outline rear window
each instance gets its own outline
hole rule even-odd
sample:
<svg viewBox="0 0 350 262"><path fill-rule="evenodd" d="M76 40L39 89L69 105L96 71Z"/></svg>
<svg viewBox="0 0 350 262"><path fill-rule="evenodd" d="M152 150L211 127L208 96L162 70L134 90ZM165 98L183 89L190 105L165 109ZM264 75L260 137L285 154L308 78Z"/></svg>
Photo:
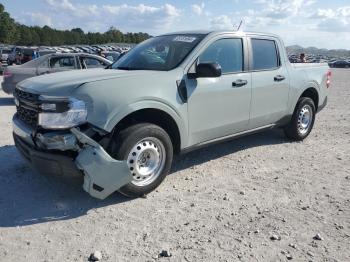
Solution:
<svg viewBox="0 0 350 262"><path fill-rule="evenodd" d="M32 56L34 52L34 50L32 49L22 49L22 53L23 55Z"/></svg>
<svg viewBox="0 0 350 262"><path fill-rule="evenodd" d="M275 41L271 40L259 39L252 39L251 42L252 42L253 60L253 70L265 70L274 69L278 67L279 65L279 60L277 51Z"/></svg>

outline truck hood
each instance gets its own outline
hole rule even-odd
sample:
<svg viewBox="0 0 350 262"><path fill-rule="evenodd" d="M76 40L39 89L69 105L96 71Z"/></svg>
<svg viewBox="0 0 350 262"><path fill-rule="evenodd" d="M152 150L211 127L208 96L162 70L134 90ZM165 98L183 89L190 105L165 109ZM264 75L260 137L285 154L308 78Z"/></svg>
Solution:
<svg viewBox="0 0 350 262"><path fill-rule="evenodd" d="M110 79L122 78L135 77L142 77L154 74L156 73L153 71L148 71L144 70L136 71L116 70L112 69L90 69L88 70L76 70L56 73L44 75L27 79L19 83L18 85L22 90L27 91L38 94L47 95L55 95L66 94L73 89L77 88L82 85L86 83L94 82L99 81Z"/></svg>

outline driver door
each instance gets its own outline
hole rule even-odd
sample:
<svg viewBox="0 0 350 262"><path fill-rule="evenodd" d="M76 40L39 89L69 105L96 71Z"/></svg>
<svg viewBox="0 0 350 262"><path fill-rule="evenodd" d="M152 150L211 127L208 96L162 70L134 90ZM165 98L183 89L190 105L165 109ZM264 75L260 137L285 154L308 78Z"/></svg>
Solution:
<svg viewBox="0 0 350 262"><path fill-rule="evenodd" d="M205 49L198 58L198 63L209 62L216 62L221 66L222 74L219 78L204 78L188 79L186 84L188 88L188 108L190 135L190 142L192 145L231 135L240 132L247 130L248 126L250 109L251 95L251 73L245 71L246 67L244 60L244 52L246 43L244 38L226 38L213 41Z"/></svg>

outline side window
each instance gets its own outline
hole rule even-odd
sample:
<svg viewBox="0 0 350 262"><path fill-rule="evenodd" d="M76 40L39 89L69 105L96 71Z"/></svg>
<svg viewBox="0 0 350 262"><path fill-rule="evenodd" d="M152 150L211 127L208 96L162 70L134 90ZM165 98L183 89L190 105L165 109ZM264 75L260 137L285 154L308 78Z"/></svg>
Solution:
<svg viewBox="0 0 350 262"><path fill-rule="evenodd" d="M86 69L93 68L104 68L105 66L103 62L99 60L94 58L84 57L83 60L85 64L86 68Z"/></svg>
<svg viewBox="0 0 350 262"><path fill-rule="evenodd" d="M275 41L271 40L257 39L252 39L251 41L252 45L253 59L253 70L267 70L277 68L279 65L279 61L278 54Z"/></svg>
<svg viewBox="0 0 350 262"><path fill-rule="evenodd" d="M49 66L48 59L46 59L39 64L39 68L48 68Z"/></svg>
<svg viewBox="0 0 350 262"><path fill-rule="evenodd" d="M75 68L74 57L54 57L50 59L50 67L55 69L56 68L74 69Z"/></svg>
<svg viewBox="0 0 350 262"><path fill-rule="evenodd" d="M243 72L243 44L242 39L236 38L230 39L222 39L215 42L210 45L199 57L199 63L208 62L217 62L221 66L223 74L228 73Z"/></svg>

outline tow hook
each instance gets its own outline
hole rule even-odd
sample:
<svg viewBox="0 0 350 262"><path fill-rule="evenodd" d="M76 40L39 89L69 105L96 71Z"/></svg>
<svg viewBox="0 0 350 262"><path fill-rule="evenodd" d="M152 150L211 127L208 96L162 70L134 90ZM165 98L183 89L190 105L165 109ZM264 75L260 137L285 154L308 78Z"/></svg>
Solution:
<svg viewBox="0 0 350 262"><path fill-rule="evenodd" d="M80 131L76 128L72 128L71 131L83 145L83 146L75 160L77 167L85 173L84 180L83 189L92 196L99 199L104 199L117 190L128 183L132 180L132 176L127 165L126 161L119 161L114 159L95 141Z"/></svg>

